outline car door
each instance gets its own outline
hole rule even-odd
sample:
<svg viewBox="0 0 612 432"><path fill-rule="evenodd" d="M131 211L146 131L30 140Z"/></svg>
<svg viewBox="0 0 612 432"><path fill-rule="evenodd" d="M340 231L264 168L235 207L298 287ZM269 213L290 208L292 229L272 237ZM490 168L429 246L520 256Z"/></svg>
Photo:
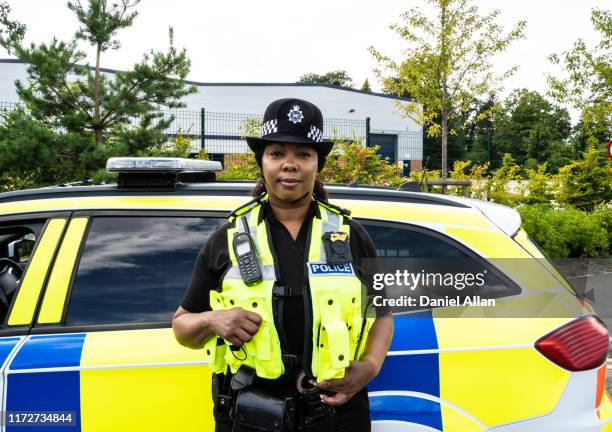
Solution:
<svg viewBox="0 0 612 432"><path fill-rule="evenodd" d="M0 218L0 317L3 325L0 331L0 383L2 387L2 412L7 414L2 418L6 421L10 421L13 413L7 411L6 399L7 383L6 371L11 360L24 342L31 327L44 283L69 217L69 213L5 215Z"/></svg>
<svg viewBox="0 0 612 432"><path fill-rule="evenodd" d="M535 350L533 342L565 318L542 320L523 318L498 319L490 318L457 318L446 316L446 308L425 308L419 311L394 309L395 332L390 349L379 375L369 386L372 418L377 431L396 430L399 421L408 431L443 430L468 432L481 431L493 425L546 414L555 407L568 381L570 373L554 365ZM454 237L424 227L403 223L361 220L374 242L380 257L400 257L439 260L455 259L476 262L497 279L489 285L496 289L492 296L498 299L521 294L523 288L488 262L458 236ZM465 236L477 237L481 243L487 241L487 231L467 230ZM497 232L490 232L495 247L505 246Z"/></svg>
<svg viewBox="0 0 612 432"><path fill-rule="evenodd" d="M176 342L171 327L171 319L183 296L199 249L223 219L223 215L198 212L103 212L75 212L69 223L47 282L35 325L7 369L6 408L16 412L44 412L57 414L54 431L110 431L158 430L211 431L215 428L212 418L211 374L203 359L203 352L182 347Z"/></svg>

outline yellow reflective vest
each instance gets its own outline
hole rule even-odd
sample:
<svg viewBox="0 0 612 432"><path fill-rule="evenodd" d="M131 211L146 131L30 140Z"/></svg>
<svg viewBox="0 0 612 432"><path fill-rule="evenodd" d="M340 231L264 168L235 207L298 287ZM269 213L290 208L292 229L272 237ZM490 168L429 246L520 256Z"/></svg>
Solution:
<svg viewBox="0 0 612 432"><path fill-rule="evenodd" d="M222 278L220 291L210 290L210 305L213 310L223 310L240 307L258 314L262 319L260 327L252 339L237 350L219 338L213 336L205 345L205 355L214 373L225 373L228 367L234 374L242 364L254 369L258 377L272 379L280 377L285 370L278 331L275 326L273 302L273 291L277 278L275 262L276 258L271 245L268 222L264 220L258 223L262 204L267 200L267 194L235 210L229 218L233 225L228 231L228 248L231 265ZM360 359L364 354L367 336L374 319L364 313L368 308L367 296L351 262L344 264L329 264L326 259L326 252L322 237L326 232L346 233L347 245L351 227L343 222L350 215L327 203L316 201L321 217L313 217L310 228L307 265L308 273L308 287L303 294L305 309L307 337L312 337L310 353L304 353L304 370L319 381L342 378L351 360ZM247 231L254 241L262 274L262 282L247 286L242 279L232 245L234 234Z"/></svg>

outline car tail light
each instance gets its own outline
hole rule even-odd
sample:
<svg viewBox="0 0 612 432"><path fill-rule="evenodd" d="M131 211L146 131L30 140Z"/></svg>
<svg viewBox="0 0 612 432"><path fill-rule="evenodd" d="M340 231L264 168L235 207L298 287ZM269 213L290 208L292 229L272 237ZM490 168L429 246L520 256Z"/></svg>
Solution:
<svg viewBox="0 0 612 432"><path fill-rule="evenodd" d="M558 365L571 371L582 371L592 369L601 365L606 361L608 350L608 332L604 323L599 319L593 316L588 316L573 321L539 339L535 344L535 348L546 357Z"/></svg>

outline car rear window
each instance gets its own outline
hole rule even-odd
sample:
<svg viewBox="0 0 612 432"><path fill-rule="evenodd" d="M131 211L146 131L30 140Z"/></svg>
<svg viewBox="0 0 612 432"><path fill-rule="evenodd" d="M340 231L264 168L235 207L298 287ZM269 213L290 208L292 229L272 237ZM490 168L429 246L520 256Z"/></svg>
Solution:
<svg viewBox="0 0 612 432"><path fill-rule="evenodd" d="M109 217L93 217L87 233L71 291L65 323L69 326L96 325L105 324L169 322L185 292L199 250L213 232L226 219L205 217Z"/></svg>
<svg viewBox="0 0 612 432"><path fill-rule="evenodd" d="M472 268L485 269L484 286L479 287L477 291L467 288L460 292L465 296L478 295L484 299L493 299L517 295L521 293L520 287L503 275L486 260L456 241L442 234L428 229L407 224L392 223L363 220L362 223L372 238L383 268L386 259L394 265L405 263L420 263L427 266L428 271L437 271L443 273L458 271L462 272ZM406 288L387 288L387 296L392 297L398 297L405 294ZM458 294L453 287L449 292L437 290L433 290L429 294L434 297L449 294ZM396 308L393 312L401 312L403 308Z"/></svg>

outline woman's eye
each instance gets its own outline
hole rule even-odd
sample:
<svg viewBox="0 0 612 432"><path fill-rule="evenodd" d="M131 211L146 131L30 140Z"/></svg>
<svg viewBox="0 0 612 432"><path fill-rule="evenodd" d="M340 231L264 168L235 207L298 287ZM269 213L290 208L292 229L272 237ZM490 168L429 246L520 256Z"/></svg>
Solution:
<svg viewBox="0 0 612 432"><path fill-rule="evenodd" d="M277 157L281 156L281 152L279 151L274 151L269 154L273 157Z"/></svg>
<svg viewBox="0 0 612 432"><path fill-rule="evenodd" d="M304 152L299 153L299 156L302 157L307 158L311 156L310 153Z"/></svg>

